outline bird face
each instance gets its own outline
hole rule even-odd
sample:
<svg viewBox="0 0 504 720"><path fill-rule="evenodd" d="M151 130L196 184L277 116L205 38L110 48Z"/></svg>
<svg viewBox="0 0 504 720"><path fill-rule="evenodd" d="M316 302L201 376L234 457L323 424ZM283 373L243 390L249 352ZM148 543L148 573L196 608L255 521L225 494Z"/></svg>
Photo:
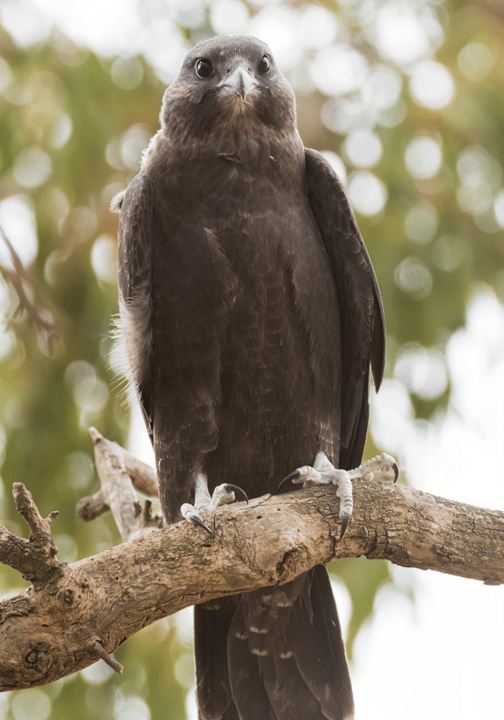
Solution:
<svg viewBox="0 0 504 720"><path fill-rule="evenodd" d="M229 38L230 42L225 42L222 37L217 45L214 39L198 45L186 58L182 72L189 77L196 75L199 81L198 85L207 92L211 88L215 88L221 96L229 95L245 102L251 93L260 94L262 84L266 87L271 87L271 78L275 79L277 71L268 46L261 42L250 38Z"/></svg>
<svg viewBox="0 0 504 720"><path fill-rule="evenodd" d="M200 43L188 53L176 80L165 93L161 118L163 127L169 135L184 133L186 140L213 136L222 139L240 134L252 136L259 140L274 133L286 134L296 131L295 100L292 89L276 66L271 51L267 45L256 38L236 36L220 36Z"/></svg>

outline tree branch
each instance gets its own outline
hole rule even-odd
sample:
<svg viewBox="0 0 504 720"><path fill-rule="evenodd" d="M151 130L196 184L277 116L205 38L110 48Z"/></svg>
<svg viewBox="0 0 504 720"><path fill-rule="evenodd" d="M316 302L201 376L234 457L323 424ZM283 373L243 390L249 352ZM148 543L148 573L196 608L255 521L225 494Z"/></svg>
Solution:
<svg viewBox="0 0 504 720"><path fill-rule="evenodd" d="M63 574L63 566L56 558L57 550L50 529L50 525L57 516L59 512L52 512L45 520L40 514L34 502L31 494L22 483L15 483L13 487L13 494L18 512L22 515L29 527L31 532L28 540L15 536L0 525L0 562L9 566L21 572L23 578L32 582L37 587L55 577Z"/></svg>
<svg viewBox="0 0 504 720"><path fill-rule="evenodd" d="M162 518L158 516L152 517L150 511L150 502L146 504L143 512L134 489L135 486L144 493L157 496L157 481L154 471L148 466L137 460L119 445L104 438L93 426L90 431L95 447L95 460L102 487L99 492L90 498L86 498L78 504L77 511L80 516L87 520L93 519L106 510L111 509L116 523L124 541L130 540L146 530L162 526ZM102 504L98 513L96 505L92 506L93 500Z"/></svg>
<svg viewBox="0 0 504 720"><path fill-rule="evenodd" d="M156 475L153 469L133 456L118 444L105 438L92 426L89 431L95 445L95 456L97 468L103 487L93 495L81 499L77 505L77 515L88 522L111 509L107 499L107 491L104 486L108 487L114 493L114 484L119 485L123 488L121 491L123 503L130 494L130 485L147 496L158 497L158 488ZM109 478L112 467L116 468L113 483L109 483ZM121 520L115 515L116 522L121 528ZM127 531L132 531L130 526Z"/></svg>
<svg viewBox="0 0 504 720"><path fill-rule="evenodd" d="M354 513L345 537L339 542L339 500L333 488L317 488L225 506L206 520L214 530L214 537L187 522L152 531L152 523L137 524L142 511L129 515L134 531L128 530L128 515L110 497L106 480L102 488L107 506L122 514L126 537L136 534L136 538L93 557L60 567L57 575L0 604L0 690L7 690L45 684L83 668L103 657L113 666L117 662L109 656L117 646L141 628L184 607L219 597L287 582L318 563L326 563L334 559L364 555L371 559L384 558L402 566L430 569L496 584L504 583L504 513L457 503L409 488L364 480L354 480ZM101 472L116 474L119 483L131 483L123 462L106 457L117 447L119 456L126 451L96 434L95 449L106 456ZM9 533L4 529L0 536L0 558L5 561ZM124 502L139 505L136 496Z"/></svg>

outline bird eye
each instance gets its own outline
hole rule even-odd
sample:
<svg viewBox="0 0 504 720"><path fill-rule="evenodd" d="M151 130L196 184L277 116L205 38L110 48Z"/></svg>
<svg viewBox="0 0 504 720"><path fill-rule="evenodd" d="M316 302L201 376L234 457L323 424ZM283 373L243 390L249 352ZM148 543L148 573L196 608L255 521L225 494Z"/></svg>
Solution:
<svg viewBox="0 0 504 720"><path fill-rule="evenodd" d="M212 72L213 68L211 62L206 59L199 59L196 64L196 74L201 78L205 78L209 77Z"/></svg>
<svg viewBox="0 0 504 720"><path fill-rule="evenodd" d="M265 55L261 60L258 65L257 70L259 74L263 75L267 73L270 69L271 67L271 62L269 58Z"/></svg>

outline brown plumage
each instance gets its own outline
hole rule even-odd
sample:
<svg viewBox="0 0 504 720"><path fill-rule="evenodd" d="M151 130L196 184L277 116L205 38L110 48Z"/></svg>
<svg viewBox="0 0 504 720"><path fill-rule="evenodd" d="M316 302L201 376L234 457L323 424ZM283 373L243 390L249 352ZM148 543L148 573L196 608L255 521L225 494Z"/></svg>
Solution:
<svg viewBox="0 0 504 720"><path fill-rule="evenodd" d="M276 67L269 48L256 38L220 37L201 43L188 54L178 77L164 95L160 129L144 155L141 171L129 185L122 203L119 234L119 294L123 333L131 369L155 451L162 509L167 523L179 521L181 504L194 501L195 477L204 472L210 489L223 482L236 483L252 497L275 490L282 478L299 466L312 463L321 449L337 467L354 468L361 460L368 420L368 390L370 365L378 388L383 373L384 333L380 296L372 267L342 186L322 155L304 148L296 128L294 92ZM353 701L337 614L325 568L318 567L285 586L198 606L195 611L195 639L199 713L203 720L317 720L353 717Z"/></svg>

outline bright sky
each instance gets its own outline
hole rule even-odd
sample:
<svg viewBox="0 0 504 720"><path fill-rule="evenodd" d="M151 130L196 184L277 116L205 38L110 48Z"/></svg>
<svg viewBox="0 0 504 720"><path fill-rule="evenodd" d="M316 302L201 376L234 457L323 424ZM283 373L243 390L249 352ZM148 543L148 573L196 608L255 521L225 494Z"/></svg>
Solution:
<svg viewBox="0 0 504 720"><path fill-rule="evenodd" d="M503 720L504 708L504 589L434 573L393 567L397 582L415 591L414 603L389 588L379 594L373 618L358 637L352 674L358 717L362 720ZM493 294L483 289L470 304L467 327L455 334L449 342L448 359L453 384L451 405L446 418L426 427L414 422L403 383L443 382L443 368L434 356L409 366L407 357L373 403L373 431L379 443L398 456L412 486L457 500L491 508L504 508L504 311ZM23 46L43 38L53 23L77 41L107 56L143 51L167 82L175 75L185 50L169 16L197 26L202 16L198 0L187 2L148 0L139 6L132 0L73 0L4 0L0 6L0 18ZM217 0L212 7L212 20L221 33L253 33L269 42L282 69L288 69L306 47L318 50L303 82L317 84L327 92L344 93L351 82L364 88L363 96L380 116L382 124L400 122L402 110L397 100L402 81L401 74L384 64L372 71L346 41L345 30L322 8L309 8L296 16L275 2L265 3L263 9L251 23L242 4L233 0ZM377 45L386 59L411 69L410 91L419 102L431 108L444 107L456 90L449 70L432 59L432 51L443 42L443 31L424 2L417 3L387 2L373 18ZM345 146L346 157L359 170L353 174L348 190L356 205L363 196L369 199L358 211L373 214L382 208L387 199L386 189L371 169L382 153L379 139L372 129L349 134ZM404 160L412 175L425 178L435 175L442 160L442 150L432 138L419 137L408 146ZM469 43L459 57L461 73L481 77L494 62L484 43ZM434 210L427 203L415 210L405 229L418 242L428 241L438 225ZM482 186L488 187L488 172L502 182L501 174L475 149L469 157L461 160L458 172L463 184L468 169L481 168ZM458 200L463 208L476 213L473 173ZM336 585L336 595L343 627L348 623L349 599L343 586ZM349 105L344 118L328 111L324 122L340 131L357 110ZM496 191L495 218L504 227L504 191ZM408 284L412 269L406 264L397 268L396 282ZM146 434L142 442L131 449L139 456L152 457ZM142 700L135 711L136 720L150 720L150 711ZM195 720L194 695L188 697L188 720ZM179 617L186 630L190 614L188 610ZM21 211L28 229L31 222L28 210ZM416 237L419 216L425 237ZM139 421L133 433L136 438L144 431ZM345 175L341 159L333 155L332 159ZM10 200L29 208L25 197ZM2 223L8 223L9 212L3 207ZM430 278L415 291L424 292ZM342 74L341 67L353 70Z"/></svg>

